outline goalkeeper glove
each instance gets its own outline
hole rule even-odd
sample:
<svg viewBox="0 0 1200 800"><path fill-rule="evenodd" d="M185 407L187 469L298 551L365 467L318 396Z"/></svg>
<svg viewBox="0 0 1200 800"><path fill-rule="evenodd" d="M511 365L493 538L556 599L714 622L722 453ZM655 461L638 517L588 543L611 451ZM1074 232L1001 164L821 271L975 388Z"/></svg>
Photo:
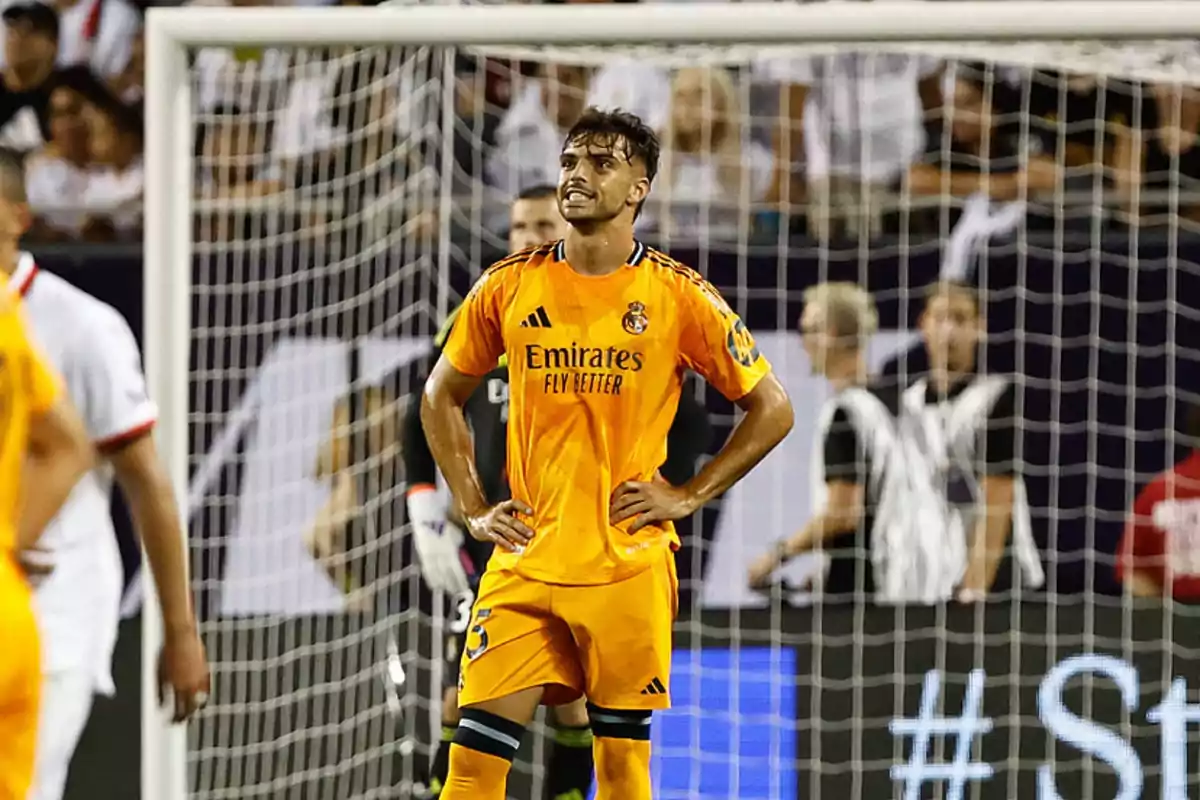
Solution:
<svg viewBox="0 0 1200 800"><path fill-rule="evenodd" d="M460 553L465 537L459 527L447 521L445 511L440 502L434 487L428 484L413 486L407 493L407 509L413 529L414 544L423 577L430 589L456 595L469 591L469 584Z"/></svg>

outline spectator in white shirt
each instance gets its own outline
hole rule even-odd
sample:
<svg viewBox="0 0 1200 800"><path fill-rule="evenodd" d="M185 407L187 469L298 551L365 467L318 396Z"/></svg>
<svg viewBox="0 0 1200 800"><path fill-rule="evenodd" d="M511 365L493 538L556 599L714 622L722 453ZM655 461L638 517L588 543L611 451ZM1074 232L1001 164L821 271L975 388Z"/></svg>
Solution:
<svg viewBox="0 0 1200 800"><path fill-rule="evenodd" d="M145 64L144 53L144 32L139 32L132 44L130 57L125 67L120 72L109 79L109 87L122 102L129 104L141 104L144 99Z"/></svg>
<svg viewBox="0 0 1200 800"><path fill-rule="evenodd" d="M235 107L219 106L206 115L196 135L195 143L199 173L197 183L200 195L207 199L249 198L265 196L279 192L279 182L268 151L272 139L273 121L257 119Z"/></svg>
<svg viewBox="0 0 1200 800"><path fill-rule="evenodd" d="M123 239L136 238L140 231L143 186L142 141L142 120L139 113L112 99L106 101L89 103L85 109L93 165L86 196L90 219L109 231L112 238Z"/></svg>
<svg viewBox="0 0 1200 800"><path fill-rule="evenodd" d="M726 70L694 67L680 70L674 78L670 112L662 137L663 145L657 191L649 199L647 220L665 237L693 240L704 237L732 239L747 220L751 202L761 199L770 186L774 170L774 158L767 148L745 137L745 123L732 78Z"/></svg>
<svg viewBox="0 0 1200 800"><path fill-rule="evenodd" d="M29 236L44 241L71 239L81 234L86 218L85 204L89 178L89 131L83 114L84 99L72 89L60 87L51 93L49 111L50 142L26 159L26 184L28 201L35 218Z"/></svg>
<svg viewBox="0 0 1200 800"><path fill-rule="evenodd" d="M106 78L120 73L129 61L134 40L140 33L142 26L141 14L134 5L126 0L55 0L44 4L58 12L59 25L57 65L61 67L80 65L86 66L99 76ZM5 0L0 5L7 9L22 4ZM0 66L5 60L0 56Z"/></svg>
<svg viewBox="0 0 1200 800"><path fill-rule="evenodd" d="M272 112L283 103L286 96L288 73L293 53L273 48L251 47L223 48L201 48L196 54L193 68L197 79L198 104L202 110L234 106L257 113ZM271 0L190 0L187 5L213 7L271 6L277 4Z"/></svg>
<svg viewBox="0 0 1200 800"><path fill-rule="evenodd" d="M758 65L762 77L780 84L780 104L775 135L777 175L769 198L780 202L785 213L807 194L810 232L824 242L838 236L879 235L884 212L896 183L923 149L923 113L940 107L940 65L934 61L904 54L842 53L808 58L766 60ZM805 164L804 179L798 186L793 184L800 153Z"/></svg>
<svg viewBox="0 0 1200 800"><path fill-rule="evenodd" d="M507 197L517 196L523 189L556 181L559 169L558 161L564 135L586 107L621 108L636 114L657 131L665 124L670 96L670 84L664 71L620 57L595 70L589 67L545 62L538 65L537 76L518 88L515 98L499 124L496 136L497 143L486 169L489 181Z"/></svg>
<svg viewBox="0 0 1200 800"><path fill-rule="evenodd" d="M507 196L515 197L526 187L554 182L559 170L558 160L563 138L585 108L591 70L584 66L543 63L538 65L537 77L523 87L501 121L497 131L497 144L487 167L490 183Z"/></svg>

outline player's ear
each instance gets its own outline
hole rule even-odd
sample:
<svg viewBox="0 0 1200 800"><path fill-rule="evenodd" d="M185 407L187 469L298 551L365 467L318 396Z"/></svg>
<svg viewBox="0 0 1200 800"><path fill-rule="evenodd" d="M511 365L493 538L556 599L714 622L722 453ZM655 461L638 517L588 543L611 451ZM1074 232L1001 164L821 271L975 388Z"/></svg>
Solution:
<svg viewBox="0 0 1200 800"><path fill-rule="evenodd" d="M627 204L636 208L647 198L650 190L650 183L649 179L643 176L634 181L631 187L627 200Z"/></svg>

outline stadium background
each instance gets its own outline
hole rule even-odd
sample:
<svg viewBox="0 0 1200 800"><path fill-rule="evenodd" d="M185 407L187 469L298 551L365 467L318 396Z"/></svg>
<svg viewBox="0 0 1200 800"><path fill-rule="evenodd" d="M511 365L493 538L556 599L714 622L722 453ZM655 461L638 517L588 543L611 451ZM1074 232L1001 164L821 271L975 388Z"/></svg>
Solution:
<svg viewBox="0 0 1200 800"><path fill-rule="evenodd" d="M970 277L985 290L990 335L984 365L1018 380L1021 441L1018 452L1049 573L1047 593L975 610L811 610L769 603L744 589L745 560L806 519L811 420L826 390L808 372L795 331L803 289L821 278L865 283L879 303L884 331L871 360L881 369L919 375L925 362L913 332L923 290L944 268L950 230L962 204L943 196L894 199L940 219L865 241L819 243L809 235L802 208L782 227L773 208L739 207L736 231L703 230L704 247L671 243L671 255L702 270L744 315L800 405L800 424L782 449L732 493L689 524L691 548L679 554L685 589L675 693L686 713L663 715L657 726L659 769L671 800L699 787L703 798L894 796L889 768L914 752L888 731L893 718L915 716L926 669L944 672L948 713L962 705L969 669L980 667L998 679L984 691L983 714L998 718L976 755L998 771L978 796L1003 800L1037 796L1038 767L1053 755L1063 798L1110 798L1133 771L1145 771L1144 797L1167 796L1163 768L1177 769L1197 737L1168 740L1148 716L1175 677L1197 686L1198 625L1190 608L1123 605L1111 566L1127 509L1137 489L1178 455L1173 436L1180 400L1200 394L1200 240L1193 222L1198 164L1180 158L1154 186L1170 195L1157 222L1124 219L1108 175L1082 167L1062 195L1035 207L976 258ZM358 677L352 658L379 659L364 619L342 612L342 599L300 547L300 538L323 494L308 473L334 403L352 378L369 382L395 364L412 362L408 377L421 373L421 355L438 321L427 306L436 288L434 265L450 263L450 294L460 297L499 244L506 197L483 189L482 165L501 112L495 68L463 59L456 65L485 105L456 121L454 219L447 244L398 212L373 231L359 203L377 173L350 158L333 161L352 222L314 244L274 216L267 225L241 214L238 202L219 200L197 215L193 343L194 406L208 423L193 429L193 471L205 474L194 529L203 614L273 617L248 647L287 647L297 630L339 641L338 657L323 657L300 645L292 670L269 670L215 699L220 720L203 724L234 737L225 748L206 739L201 791L232 790L262 778L251 745L278 742L288 733L277 718L237 711L244 693L260 704L277 701L311 723L304 675L321 675L327 685ZM139 619L124 622L116 656L117 698L99 702L75 763L69 797L94 800L138 798ZM1133 78L1081 96L1063 91L1064 76L1019 71L997 112L1025 136L1037 128L1057 145L1107 147L1111 124L1149 95ZM31 244L40 264L120 309L141 341L163 334L143 327L142 260L137 226L84 225L68 242ZM304 769L306 788L288 798L351 796L374 778L349 764L357 739L352 710L385 702L375 684L364 697L324 698L319 748L289 741L271 752L275 770ZM253 70L265 53L249 47L231 55L249 112L217 103L196 112L200 135L250 119L263 152L283 94ZM1095 759L1066 743L1056 705L1039 696L1059 668L1093 673L1063 690L1063 707L1116 733ZM396 596L411 609L429 606L401 540ZM306 389L287 416L246 402L252 387L278 392ZM388 58L348 70L354 81L396 86L397 60ZM746 112L760 141L777 110L751 85ZM432 107L405 133L441 141L441 110ZM431 652L427 624L398 631L413 656ZM716 445L728 430L731 406L709 391L705 401L717 422ZM225 152L197 169L218 184L225 167L246 154ZM128 577L138 573L127 521L117 506ZM246 657L215 635L212 656L226 667ZM427 670L412 666L407 692L429 698ZM859 773L838 765L862 730ZM529 768L524 762L514 774L513 796L528 797ZM1130 741L1137 759L1114 771L1122 740ZM441 199L436 188L414 192L426 212ZM1132 688L1116 689L1120 664L1135 669ZM320 194L319 177L298 175L299 191ZM121 74L113 80L138 98L137 75ZM364 336L395 317L392 340ZM370 136L352 128L342 142L347 151ZM945 759L954 742L931 744L930 758ZM282 440L302 440L303 452L271 446ZM998 71L985 71L984 84L1001 89ZM1078 657L1109 653L1113 662Z"/></svg>

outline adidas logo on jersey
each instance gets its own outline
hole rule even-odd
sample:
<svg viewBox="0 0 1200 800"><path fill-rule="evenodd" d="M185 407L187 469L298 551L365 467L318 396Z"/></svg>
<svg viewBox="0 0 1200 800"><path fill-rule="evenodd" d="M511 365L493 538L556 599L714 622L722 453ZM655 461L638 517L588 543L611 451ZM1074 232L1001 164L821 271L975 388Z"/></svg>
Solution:
<svg viewBox="0 0 1200 800"><path fill-rule="evenodd" d="M552 327L550 320L543 306L539 306L536 310L520 323L520 327L539 328L544 328L548 329Z"/></svg>
<svg viewBox="0 0 1200 800"><path fill-rule="evenodd" d="M666 694L666 689L658 678L656 677L639 693L642 695L657 695Z"/></svg>

